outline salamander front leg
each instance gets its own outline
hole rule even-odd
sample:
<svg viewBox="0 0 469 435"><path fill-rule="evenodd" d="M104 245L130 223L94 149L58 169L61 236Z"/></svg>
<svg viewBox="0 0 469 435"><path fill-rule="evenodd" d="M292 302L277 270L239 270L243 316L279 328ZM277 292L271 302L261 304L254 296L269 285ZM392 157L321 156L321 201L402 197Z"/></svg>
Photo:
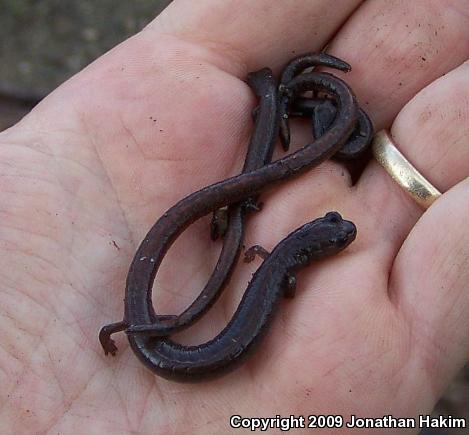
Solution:
<svg viewBox="0 0 469 435"><path fill-rule="evenodd" d="M284 290L284 298L293 298L296 293L296 277L292 272L287 272L284 279L282 286ZM256 255L260 257L265 261L270 254L266 249L259 245L255 245L246 250L244 257L244 262L249 263L255 259Z"/></svg>

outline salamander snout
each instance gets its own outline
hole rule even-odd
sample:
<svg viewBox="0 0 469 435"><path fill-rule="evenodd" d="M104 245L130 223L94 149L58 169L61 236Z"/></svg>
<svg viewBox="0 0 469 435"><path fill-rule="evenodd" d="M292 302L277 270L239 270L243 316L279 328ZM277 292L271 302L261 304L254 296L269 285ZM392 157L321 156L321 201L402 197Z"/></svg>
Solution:
<svg viewBox="0 0 469 435"><path fill-rule="evenodd" d="M346 233L348 236L348 238L355 239L355 238L357 234L357 229L354 223L350 221L344 220L343 221L343 229Z"/></svg>

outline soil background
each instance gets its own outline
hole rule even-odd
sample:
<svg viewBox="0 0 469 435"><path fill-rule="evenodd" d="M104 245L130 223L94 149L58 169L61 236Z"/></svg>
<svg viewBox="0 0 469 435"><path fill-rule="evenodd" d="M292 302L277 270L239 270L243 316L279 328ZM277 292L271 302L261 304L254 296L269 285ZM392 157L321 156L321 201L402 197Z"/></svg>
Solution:
<svg viewBox="0 0 469 435"><path fill-rule="evenodd" d="M63 82L105 52L141 29L169 4L171 0L102 0L98 1L84 0L0 0L0 60L0 131L14 124L30 110L38 101ZM455 418L465 417L469 425L469 367L466 367L453 382L435 409L433 415L450 415ZM438 435L469 434L469 428L457 430L432 429L422 431L420 435Z"/></svg>

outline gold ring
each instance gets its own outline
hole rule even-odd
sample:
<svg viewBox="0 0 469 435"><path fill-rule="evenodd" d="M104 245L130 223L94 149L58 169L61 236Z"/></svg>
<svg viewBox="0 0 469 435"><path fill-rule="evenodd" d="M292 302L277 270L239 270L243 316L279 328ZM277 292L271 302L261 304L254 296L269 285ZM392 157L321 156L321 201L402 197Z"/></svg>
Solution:
<svg viewBox="0 0 469 435"><path fill-rule="evenodd" d="M397 183L422 207L426 209L442 194L428 181L421 174L402 154L397 148L390 136L385 130L381 130L374 137L372 145L372 151L375 158L386 170Z"/></svg>

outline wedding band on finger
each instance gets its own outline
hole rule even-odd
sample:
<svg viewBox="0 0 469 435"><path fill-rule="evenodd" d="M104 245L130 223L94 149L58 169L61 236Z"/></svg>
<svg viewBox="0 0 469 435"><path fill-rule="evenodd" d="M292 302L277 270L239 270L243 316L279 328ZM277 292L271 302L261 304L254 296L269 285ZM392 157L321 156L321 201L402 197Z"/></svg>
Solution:
<svg viewBox="0 0 469 435"><path fill-rule="evenodd" d="M402 154L397 148L390 135L386 130L380 130L374 137L372 145L372 151L375 158L386 170L391 176L422 208L427 209L441 194Z"/></svg>

